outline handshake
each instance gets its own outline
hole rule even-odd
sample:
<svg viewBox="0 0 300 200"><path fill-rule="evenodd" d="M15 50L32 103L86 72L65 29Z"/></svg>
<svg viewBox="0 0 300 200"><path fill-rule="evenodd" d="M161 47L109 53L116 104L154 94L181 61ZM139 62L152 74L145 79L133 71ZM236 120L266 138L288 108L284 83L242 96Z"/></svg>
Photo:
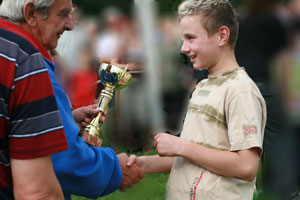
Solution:
<svg viewBox="0 0 300 200"><path fill-rule="evenodd" d="M117 154L123 175L119 190L123 191L137 183L144 177L144 173L156 174L161 173L170 173L175 156L181 156L181 148L185 146L190 146L189 141L180 138L166 133L158 133L154 138L157 155L149 156L141 156L137 157L132 154L129 158L126 153ZM82 131L100 111L97 108L97 103L89 106L79 108L72 111L73 116L76 123L80 129ZM104 122L105 118L105 112L99 121L100 123Z"/></svg>
<svg viewBox="0 0 300 200"><path fill-rule="evenodd" d="M150 156L138 156L132 155L128 157L125 153L118 154L119 162L122 170L123 176L119 190L123 191L137 183L144 177L144 173L154 174L163 173L170 173L174 161L174 157L179 155L179 148L184 141L178 137L168 134L164 133L160 133L154 137L155 143L155 147L158 154Z"/></svg>
<svg viewBox="0 0 300 200"><path fill-rule="evenodd" d="M117 155L119 159L119 161L121 168L123 176L122 179L119 190L120 189L122 191L126 191L126 189L131 187L135 184L139 182L140 179L144 178L144 172L138 165L133 163L133 164L129 166L127 163L129 162L129 158L126 153L122 153Z"/></svg>

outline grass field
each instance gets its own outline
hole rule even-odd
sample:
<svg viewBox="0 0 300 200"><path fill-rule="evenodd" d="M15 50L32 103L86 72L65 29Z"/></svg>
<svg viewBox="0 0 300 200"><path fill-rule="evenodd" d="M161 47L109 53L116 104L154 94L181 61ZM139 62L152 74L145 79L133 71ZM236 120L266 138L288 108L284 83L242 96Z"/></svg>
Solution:
<svg viewBox="0 0 300 200"><path fill-rule="evenodd" d="M140 183L129 189L125 192L123 192L117 191L107 196L100 198L97 199L100 200L164 200L165 198L165 192L168 175L166 174L147 174L144 179L140 181ZM265 198L263 198L259 192L255 192L253 200L268 200ZM87 198L79 197L77 196L73 196L72 199L75 200L90 200Z"/></svg>
<svg viewBox="0 0 300 200"><path fill-rule="evenodd" d="M170 174L145 174L145 177L140 182L129 189L125 193L118 190L111 194L97 199L100 200L165 200L165 195L166 187L169 175ZM256 190L254 194L253 200L272 200L272 199L264 197L259 190ZM155 148L153 148L144 152L148 152L146 153L138 152L133 154L138 156L145 155L152 155L156 154ZM109 140L106 134L103 134L102 137L104 140L102 146L106 146L106 147L110 146L108 143ZM261 188L261 181L260 168L257 177L257 188ZM83 197L76 196L72 196L72 200L91 200ZM127 152L127 149L119 148L119 150L115 149L116 153ZM104 133L108 130L104 129L103 128L102 133ZM133 153L128 153L126 154L130 155Z"/></svg>
<svg viewBox="0 0 300 200"><path fill-rule="evenodd" d="M111 194L104 197L98 198L98 200L164 200L165 196L166 186L169 174L146 174L144 179L143 179L136 185L129 189L125 192L120 192L119 190ZM271 200L264 197L262 197L261 192L255 191L253 200ZM90 200L87 198L75 196L72 196L72 200ZM261 181L260 174L259 174L257 178L258 186L259 186ZM149 154L155 154L155 153L154 149L152 152L148 153ZM136 154L140 156L140 153Z"/></svg>
<svg viewBox="0 0 300 200"><path fill-rule="evenodd" d="M107 196L98 199L105 200L161 200L165 199L165 194L166 184L168 177L168 175L164 174L155 174L153 175L146 175L144 179L140 181L140 183L129 189L125 192L123 192L117 191ZM73 196L72 199L75 200L87 200L87 198L85 198Z"/></svg>

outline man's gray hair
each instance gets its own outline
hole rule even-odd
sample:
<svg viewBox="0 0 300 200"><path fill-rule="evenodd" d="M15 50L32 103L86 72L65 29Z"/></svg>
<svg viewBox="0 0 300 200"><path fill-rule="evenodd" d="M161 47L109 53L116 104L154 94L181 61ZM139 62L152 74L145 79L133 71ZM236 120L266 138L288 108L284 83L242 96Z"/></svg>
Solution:
<svg viewBox="0 0 300 200"><path fill-rule="evenodd" d="M3 1L0 7L0 17L11 22L15 23L24 22L25 20L23 13L23 8L27 2L32 2L37 12L41 13L43 18L45 19L48 17L48 13L49 9L56 1L57 0L3 0Z"/></svg>

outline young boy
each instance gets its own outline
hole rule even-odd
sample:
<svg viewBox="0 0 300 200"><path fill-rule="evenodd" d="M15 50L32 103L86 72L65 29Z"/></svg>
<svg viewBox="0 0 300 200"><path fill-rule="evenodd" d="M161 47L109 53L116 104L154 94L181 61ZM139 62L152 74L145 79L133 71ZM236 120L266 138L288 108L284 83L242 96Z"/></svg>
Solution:
<svg viewBox="0 0 300 200"><path fill-rule="evenodd" d="M171 172L167 186L166 199L177 200L191 199L216 200L252 200L256 175L257 173L262 146L263 136L266 119L266 108L264 100L255 84L249 77L243 68L239 67L234 56L234 48L237 37L238 27L237 18L231 4L228 0L185 0L178 9L183 40L181 51L189 56L195 69L208 69L209 73L208 79L203 80L197 84L190 100L182 132L180 138L166 133L162 133L155 136L155 144L158 155L152 156L130 157L127 164L137 163L146 173L158 173Z"/></svg>

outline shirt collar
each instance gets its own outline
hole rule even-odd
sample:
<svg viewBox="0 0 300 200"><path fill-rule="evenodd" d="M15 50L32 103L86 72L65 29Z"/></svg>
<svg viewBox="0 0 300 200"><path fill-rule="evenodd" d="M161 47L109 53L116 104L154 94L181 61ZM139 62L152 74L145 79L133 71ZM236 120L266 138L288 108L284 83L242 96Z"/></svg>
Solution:
<svg viewBox="0 0 300 200"><path fill-rule="evenodd" d="M12 23L2 19L0 19L0 28L2 28L9 31L14 33L24 38L30 42L37 50L39 50L43 57L51 61L52 63L52 59L47 50L38 40L38 39L31 34L20 27Z"/></svg>

